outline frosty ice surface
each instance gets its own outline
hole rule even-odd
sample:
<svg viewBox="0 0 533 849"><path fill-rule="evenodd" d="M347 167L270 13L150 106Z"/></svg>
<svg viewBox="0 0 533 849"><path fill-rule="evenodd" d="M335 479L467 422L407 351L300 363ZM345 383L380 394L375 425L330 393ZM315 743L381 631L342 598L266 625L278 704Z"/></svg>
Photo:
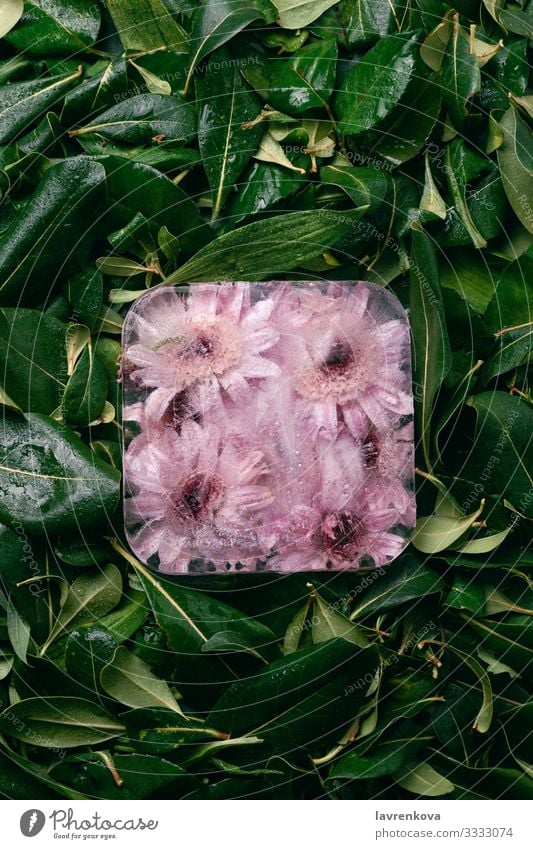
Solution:
<svg viewBox="0 0 533 849"><path fill-rule="evenodd" d="M356 569L361 565L385 565L400 553L415 522L412 403L408 323L403 309L391 293L370 283L272 283L201 284L152 290L135 303L125 321L122 371L126 444L124 459L126 529L132 550L143 561L165 572Z"/></svg>

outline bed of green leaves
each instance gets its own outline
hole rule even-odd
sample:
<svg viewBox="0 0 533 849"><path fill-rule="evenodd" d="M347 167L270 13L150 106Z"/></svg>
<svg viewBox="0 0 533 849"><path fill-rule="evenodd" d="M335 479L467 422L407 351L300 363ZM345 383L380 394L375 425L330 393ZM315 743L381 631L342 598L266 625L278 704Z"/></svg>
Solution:
<svg viewBox="0 0 533 849"><path fill-rule="evenodd" d="M530 540L533 516L532 399L527 370L532 334L533 153L527 55L533 1L408 0L0 0L0 390L3 407L0 477L0 791L7 798L452 798L532 798L532 719L533 599ZM120 504L120 402L117 370L123 314L145 287L181 281L290 278L367 279L390 287L411 312L417 433L418 526L411 546L389 569L333 574L239 575L160 577L132 558L123 543Z"/></svg>

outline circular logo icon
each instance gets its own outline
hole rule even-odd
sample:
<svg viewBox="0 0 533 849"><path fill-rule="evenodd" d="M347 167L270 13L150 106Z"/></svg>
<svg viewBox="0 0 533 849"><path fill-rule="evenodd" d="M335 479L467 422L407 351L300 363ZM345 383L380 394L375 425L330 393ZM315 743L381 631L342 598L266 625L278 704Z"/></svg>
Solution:
<svg viewBox="0 0 533 849"><path fill-rule="evenodd" d="M40 833L44 826L46 821L45 815L41 810L35 809L30 809L23 813L20 819L20 829L23 835L27 837L33 837Z"/></svg>

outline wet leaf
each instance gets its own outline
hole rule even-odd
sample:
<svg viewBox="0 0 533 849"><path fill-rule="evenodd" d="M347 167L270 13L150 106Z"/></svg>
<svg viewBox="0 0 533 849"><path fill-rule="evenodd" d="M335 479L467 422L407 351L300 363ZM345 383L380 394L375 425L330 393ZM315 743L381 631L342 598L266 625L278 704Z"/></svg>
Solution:
<svg viewBox="0 0 533 849"><path fill-rule="evenodd" d="M118 701L130 707L136 708L155 707L165 707L179 714L183 715L168 685L151 672L150 667L141 659L130 652L123 646L120 646L116 649L113 659L101 670L100 679L102 686L106 692Z"/></svg>
<svg viewBox="0 0 533 849"><path fill-rule="evenodd" d="M25 416L5 416L3 423L3 442L0 463L0 519L9 523L16 522L28 531L38 533L74 528L100 520L117 505L119 494L119 473L109 465L99 460L74 433L41 414L29 414Z"/></svg>

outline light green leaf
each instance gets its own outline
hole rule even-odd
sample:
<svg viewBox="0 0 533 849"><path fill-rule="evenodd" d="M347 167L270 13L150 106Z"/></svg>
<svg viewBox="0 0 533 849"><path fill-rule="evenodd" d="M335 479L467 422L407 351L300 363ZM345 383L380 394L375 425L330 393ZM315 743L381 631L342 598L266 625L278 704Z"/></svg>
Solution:
<svg viewBox="0 0 533 849"><path fill-rule="evenodd" d="M435 554L448 548L468 530L480 515L484 507L484 501L482 501L481 506L474 512L462 519L439 516L432 516L420 517L417 521L416 527L411 540L416 549L427 554Z"/></svg>
<svg viewBox="0 0 533 849"><path fill-rule="evenodd" d="M444 776L439 773L428 764L423 762L411 761L391 777L401 787L406 790L417 795L432 797L442 796L454 791L454 785Z"/></svg>
<svg viewBox="0 0 533 849"><path fill-rule="evenodd" d="M153 674L148 664L138 657L130 652L123 646L118 646L112 661L103 668L100 675L101 684L107 693L118 701L132 708L165 707L183 716L182 712L167 683Z"/></svg>
<svg viewBox="0 0 533 849"><path fill-rule="evenodd" d="M15 26L22 16L24 9L24 4L23 0L0 0L0 38L2 38Z"/></svg>
<svg viewBox="0 0 533 849"><path fill-rule="evenodd" d="M287 29L296 30L307 26L314 21L324 12L328 9L337 4L340 0L272 0L278 12L278 22L280 26Z"/></svg>
<svg viewBox="0 0 533 849"><path fill-rule="evenodd" d="M117 606L122 596L122 577L117 567L112 564L108 564L97 574L89 573L76 578L70 586L67 596L63 605L47 639L40 652L41 656L45 654L49 646L65 629L70 628L75 624L82 624L86 622L99 619L107 614Z"/></svg>

